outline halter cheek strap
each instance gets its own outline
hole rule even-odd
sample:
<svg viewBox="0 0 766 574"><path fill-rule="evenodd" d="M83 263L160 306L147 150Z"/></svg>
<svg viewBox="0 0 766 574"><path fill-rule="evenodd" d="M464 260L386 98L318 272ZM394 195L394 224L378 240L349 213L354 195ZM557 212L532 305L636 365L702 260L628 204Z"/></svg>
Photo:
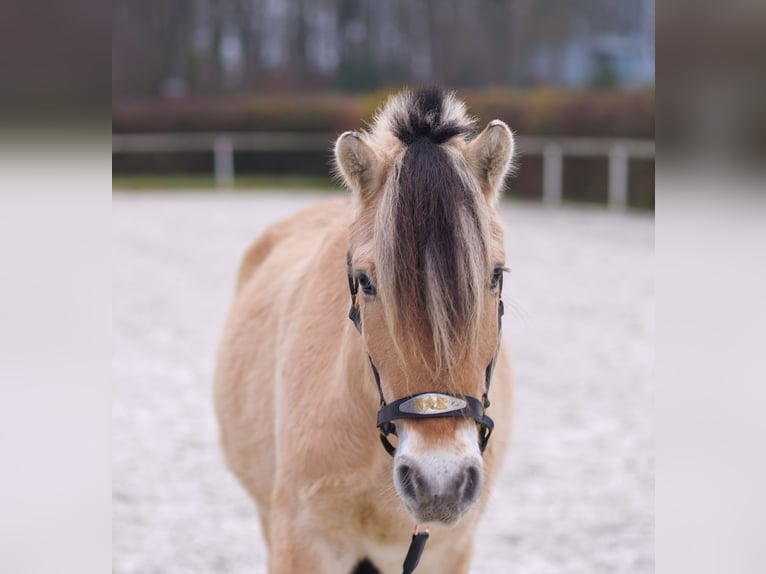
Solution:
<svg viewBox="0 0 766 574"><path fill-rule="evenodd" d="M479 428L479 446L481 453L485 450L494 427L494 421L484 413L490 405L488 395L501 340L501 318L504 313L504 302L500 299L498 307L498 335L496 349L485 371L485 389L481 400L474 397L440 392L424 392L402 398L387 404L383 395L379 373L371 357L368 358L380 398L380 409L377 414L377 426L380 431L380 439L383 447L393 457L396 449L388 439L388 435L397 434L393 420L451 417L474 418ZM352 275L350 254L347 254L347 273L352 302L348 316L361 335L362 330L358 291L358 280ZM502 293L502 275L498 286Z"/></svg>

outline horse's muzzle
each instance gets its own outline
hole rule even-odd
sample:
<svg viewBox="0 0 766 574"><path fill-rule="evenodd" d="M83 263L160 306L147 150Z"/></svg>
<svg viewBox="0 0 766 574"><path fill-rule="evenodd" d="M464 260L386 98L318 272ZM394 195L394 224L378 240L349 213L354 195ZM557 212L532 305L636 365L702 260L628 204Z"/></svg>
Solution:
<svg viewBox="0 0 766 574"><path fill-rule="evenodd" d="M480 462L470 458L465 461L448 464L425 465L409 457L401 456L395 461L395 486L407 508L417 521L422 523L439 522L446 524L453 524L461 517L479 497L483 482L483 471Z"/></svg>

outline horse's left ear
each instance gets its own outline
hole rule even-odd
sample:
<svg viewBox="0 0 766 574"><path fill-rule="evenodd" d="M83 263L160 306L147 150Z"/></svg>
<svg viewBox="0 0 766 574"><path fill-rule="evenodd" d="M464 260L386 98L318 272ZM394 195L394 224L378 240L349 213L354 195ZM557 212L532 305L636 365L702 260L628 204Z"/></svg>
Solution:
<svg viewBox="0 0 766 574"><path fill-rule="evenodd" d="M514 150L514 139L511 131L505 123L499 120L493 120L487 126L470 144L468 156L473 168L478 176L487 200L491 203L496 202L499 198L504 179L510 168Z"/></svg>
<svg viewBox="0 0 766 574"><path fill-rule="evenodd" d="M372 193L378 161L374 151L357 132L350 131L341 134L336 142L334 152L337 169L344 181L358 197L362 201L366 200Z"/></svg>

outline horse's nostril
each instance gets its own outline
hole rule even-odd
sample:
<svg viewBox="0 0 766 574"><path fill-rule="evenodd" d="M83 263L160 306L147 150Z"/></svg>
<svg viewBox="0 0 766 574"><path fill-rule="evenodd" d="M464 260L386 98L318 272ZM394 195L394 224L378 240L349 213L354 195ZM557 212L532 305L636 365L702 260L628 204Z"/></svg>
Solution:
<svg viewBox="0 0 766 574"><path fill-rule="evenodd" d="M397 469L397 475L400 487L405 495L410 498L415 499L416 497L416 480L413 468L405 464L401 464Z"/></svg>
<svg viewBox="0 0 766 574"><path fill-rule="evenodd" d="M462 495L464 503L474 500L478 494L480 486L481 480L480 474L478 468L474 466L469 466L465 473L463 480L463 486Z"/></svg>

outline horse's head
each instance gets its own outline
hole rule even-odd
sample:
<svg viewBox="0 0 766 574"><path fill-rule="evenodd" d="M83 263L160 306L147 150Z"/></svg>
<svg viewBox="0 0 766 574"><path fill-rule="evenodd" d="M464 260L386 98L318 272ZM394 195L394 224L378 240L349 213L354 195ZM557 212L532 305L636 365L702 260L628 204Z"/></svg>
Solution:
<svg viewBox="0 0 766 574"><path fill-rule="evenodd" d="M338 171L352 191L357 212L349 234L349 268L358 286L362 337L378 373L385 402L425 392L446 394L421 397L420 409L441 408L439 402L462 396L482 397L485 390L485 375L498 347L498 310L504 263L503 231L495 207L513 152L513 136L502 121L493 121L475 138L474 120L466 115L463 103L433 87L392 97L380 111L370 132L347 132L339 137L335 149ZM467 417L397 419L398 444L394 460L394 483L409 512L421 522L455 523L478 498L483 484L483 465L477 421Z"/></svg>

